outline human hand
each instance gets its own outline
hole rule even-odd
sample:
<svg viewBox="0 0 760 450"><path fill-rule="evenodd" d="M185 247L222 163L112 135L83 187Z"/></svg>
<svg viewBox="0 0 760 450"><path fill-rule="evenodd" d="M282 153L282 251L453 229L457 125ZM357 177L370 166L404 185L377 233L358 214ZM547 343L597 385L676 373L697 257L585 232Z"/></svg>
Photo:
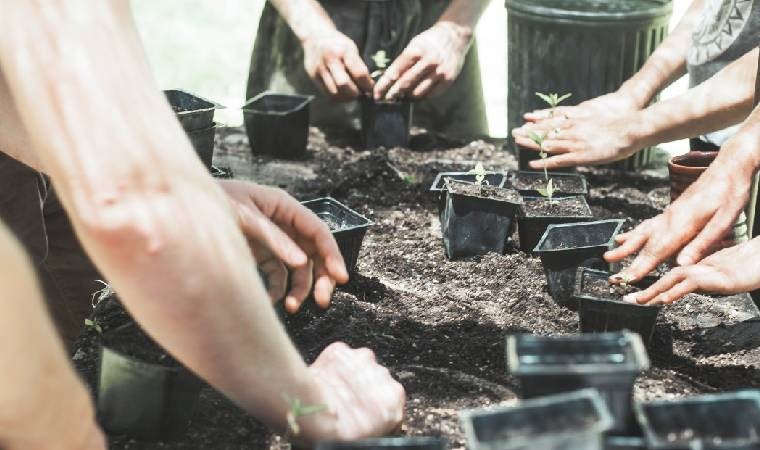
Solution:
<svg viewBox="0 0 760 450"><path fill-rule="evenodd" d="M620 91L607 94L583 102L575 106L558 106L553 110L550 108L532 111L524 114L524 119L528 122L538 122L557 118L578 119L583 119L603 117L613 114L621 114L640 110L642 107L634 96L628 94Z"/></svg>
<svg viewBox="0 0 760 450"><path fill-rule="evenodd" d="M328 31L323 30L308 37L302 41L304 53L304 64L306 72L315 83L319 87L333 99L339 101L349 101L354 99L362 92L371 93L374 83L370 76L369 71L361 57L355 43L348 37L336 29L332 29Z"/></svg>
<svg viewBox="0 0 760 450"><path fill-rule="evenodd" d="M260 269L266 273L269 283L269 294L275 302L285 294L288 273L283 264L293 271L292 286L285 299L286 311L295 313L309 294L313 281L315 302L322 308L328 307L336 283L342 284L348 281L348 274L339 249L327 225L309 210L282 190L240 181L220 180L219 184L230 199L242 230L248 239Z"/></svg>
<svg viewBox="0 0 760 450"><path fill-rule="evenodd" d="M751 291L760 288L760 262L757 257L760 246L760 239L757 238L733 247L726 248L713 254L693 265L674 268L657 282L643 291L626 295L625 300L629 302L643 304L671 304L689 293L698 291L715 294L732 294Z"/></svg>
<svg viewBox="0 0 760 450"><path fill-rule="evenodd" d="M444 90L455 81L461 70L472 39L472 33L469 29L450 22L439 22L413 38L398 58L396 58L379 79L374 89L374 100L393 100L403 97L417 99L438 94Z"/></svg>

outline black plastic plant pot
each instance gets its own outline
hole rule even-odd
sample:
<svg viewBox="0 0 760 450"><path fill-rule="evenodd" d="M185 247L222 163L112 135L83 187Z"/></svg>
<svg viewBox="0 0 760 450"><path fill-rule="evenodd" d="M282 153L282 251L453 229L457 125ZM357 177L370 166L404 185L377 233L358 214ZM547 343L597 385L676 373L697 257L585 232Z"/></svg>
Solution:
<svg viewBox="0 0 760 450"><path fill-rule="evenodd" d="M201 381L184 367L169 367L140 361L105 347L101 353L97 400L98 415L101 423L109 432L127 435L131 437L147 441L169 440L182 436L186 430L202 386Z"/></svg>
<svg viewBox="0 0 760 450"><path fill-rule="evenodd" d="M593 220L593 214L584 196L577 196L561 198L550 200L544 197L533 197L525 196L523 212L518 219L518 231L520 243L520 249L524 252L531 254L549 225L581 222ZM575 213L562 212L562 205L571 202L578 205ZM542 212L543 206L551 203L557 206L558 212Z"/></svg>
<svg viewBox="0 0 760 450"><path fill-rule="evenodd" d="M214 115L216 110L220 109L224 109L224 106L182 90L165 90L164 93L177 118L185 131L188 132L209 128L214 122Z"/></svg>
<svg viewBox="0 0 760 450"><path fill-rule="evenodd" d="M606 436L604 444L604 450L647 450L646 444L643 438L639 437L615 436Z"/></svg>
<svg viewBox="0 0 760 450"><path fill-rule="evenodd" d="M483 185L479 186L471 183L447 179L447 190L446 203L441 220L443 243L447 257L452 260L485 254L492 252L503 254L514 224L515 218L519 212L522 199L515 190Z"/></svg>
<svg viewBox="0 0 760 450"><path fill-rule="evenodd" d="M731 393L713 394L689 397L677 400L659 401L636 404L636 414L644 432L644 436L649 449L687 450L692 449L724 449L739 450L760 448L760 390L748 390Z"/></svg>
<svg viewBox="0 0 760 450"><path fill-rule="evenodd" d="M554 336L512 335L507 337L506 354L509 373L519 378L522 398L533 398L586 388L596 388L604 399L615 420L610 432L624 435L637 430L632 407L632 390L637 375L649 368L649 360L646 350L639 336L633 332L624 331L614 333L558 335Z"/></svg>
<svg viewBox="0 0 760 450"><path fill-rule="evenodd" d="M553 196L558 197L577 196L581 195L588 196L588 185L584 175L572 173L552 173L550 178L553 180L553 186L555 190ZM538 189L543 188L546 184L545 175L543 171L514 171L509 173L508 180L511 187L519 191L522 195L527 196L537 197L541 195Z"/></svg>
<svg viewBox="0 0 760 450"><path fill-rule="evenodd" d="M546 277L549 293L557 303L572 309L577 309L577 303L573 298L577 268L586 267L605 270L610 269L609 264L603 260L603 254L613 247L615 238L625 221L621 219L590 222L550 225L535 248L534 253L540 256Z"/></svg>
<svg viewBox="0 0 760 450"><path fill-rule="evenodd" d="M268 155L281 159L301 159L305 156L308 140L308 135L310 118L309 109L313 96L281 94L269 92L264 92L249 100L242 108L246 130L248 135L253 155Z"/></svg>
<svg viewBox="0 0 760 450"><path fill-rule="evenodd" d="M337 242L349 273L354 273L364 237L368 228L373 224L370 220L332 198L327 197L303 202L301 203L308 208L327 224Z"/></svg>
<svg viewBox="0 0 760 450"><path fill-rule="evenodd" d="M469 172L442 172L437 175L430 188L429 191L437 195L439 214L439 218L442 217L443 211L445 207L446 197L446 190L445 179L448 178L455 180L464 181L474 183L476 180L476 175ZM503 187L507 179L506 173L489 173L485 175L484 181L490 186Z"/></svg>
<svg viewBox="0 0 760 450"><path fill-rule="evenodd" d="M205 167L210 171L212 171L212 164L214 149L214 141L217 124L215 123L209 127L193 131L188 131L187 134L195 150Z"/></svg>
<svg viewBox="0 0 760 450"><path fill-rule="evenodd" d="M599 393L592 389L583 389L575 392L549 396L538 399L523 401L514 406L510 406L476 410L470 410L462 412L460 421L465 432L469 450L603 450L602 434L610 428L613 422L611 415Z"/></svg>
<svg viewBox="0 0 760 450"><path fill-rule="evenodd" d="M376 101L367 95L360 98L361 114L362 142L365 149L404 147L408 147L410 139L410 133L413 105L409 100L385 101Z"/></svg>
<svg viewBox="0 0 760 450"><path fill-rule="evenodd" d="M608 283L611 272L580 267L576 274L576 282L573 297L579 304L580 331L584 333L592 333L618 331L626 329L639 334L647 348L651 345L658 315L661 310L662 306L649 306L629 303L622 300L622 295L647 288L656 282L657 278L650 276L640 281L627 286L613 286Z"/></svg>
<svg viewBox="0 0 760 450"><path fill-rule="evenodd" d="M362 440L351 442L321 442L316 445L316 450L383 450L387 449L402 450L447 450L448 446L447 441L441 438L427 437L391 437L389 438L375 438Z"/></svg>

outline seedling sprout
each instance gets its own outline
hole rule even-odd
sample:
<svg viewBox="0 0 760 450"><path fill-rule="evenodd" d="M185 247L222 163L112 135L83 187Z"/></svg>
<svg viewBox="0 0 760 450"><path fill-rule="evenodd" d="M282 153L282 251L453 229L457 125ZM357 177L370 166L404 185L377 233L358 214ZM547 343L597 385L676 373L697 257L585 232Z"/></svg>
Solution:
<svg viewBox="0 0 760 450"><path fill-rule="evenodd" d="M374 79L378 78L384 73L387 68L390 61L385 50L378 50L371 58L375 65L376 69L370 76Z"/></svg>
<svg viewBox="0 0 760 450"><path fill-rule="evenodd" d="M563 101L570 97L573 94L569 93L560 96L560 95L555 93L545 94L537 92L536 91L536 95L549 105L551 109L550 112L550 116L553 117L555 112L555 108Z"/></svg>
<svg viewBox="0 0 760 450"><path fill-rule="evenodd" d="M539 135L533 131L529 131L529 138L538 145L539 149L539 156L543 159L548 157L543 145L545 140L548 135L548 132L542 135ZM553 185L553 180L549 178L548 171L546 167L544 167L544 174L547 181L545 188L540 188L536 190L543 196L548 197L550 201L552 201L554 192L557 192Z"/></svg>
<svg viewBox="0 0 760 450"><path fill-rule="evenodd" d="M291 437L300 435L300 427L298 420L303 417L319 413L327 410L327 406L321 404L311 405L303 404L299 398L292 398L283 392L282 396L289 407L286 417L287 421L287 429L284 437L285 443L281 444L281 448L291 449L289 442Z"/></svg>
<svg viewBox="0 0 760 450"><path fill-rule="evenodd" d="M98 322L97 319L92 319L86 318L84 321L85 328L90 329L94 329L98 334L102 334L103 331L101 326Z"/></svg>

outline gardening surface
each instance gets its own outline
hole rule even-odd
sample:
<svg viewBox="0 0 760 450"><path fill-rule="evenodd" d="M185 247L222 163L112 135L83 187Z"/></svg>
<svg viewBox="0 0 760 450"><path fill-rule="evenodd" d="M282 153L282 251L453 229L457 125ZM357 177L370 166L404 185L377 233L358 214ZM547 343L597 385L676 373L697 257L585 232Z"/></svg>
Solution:
<svg viewBox="0 0 760 450"><path fill-rule="evenodd" d="M517 382L506 374L504 339L508 333L557 334L577 331L578 314L558 306L548 295L540 261L512 248L504 255L490 255L452 263L444 257L435 197L426 191L439 171L468 171L480 160L488 170L515 169L516 160L497 145L481 141L466 144L444 143L424 135L416 135L411 150L353 151L350 138L329 145L321 133L312 129L307 160L297 162L252 158L242 129L223 129L218 133L215 165L231 167L235 177L280 186L302 200L331 195L376 222L366 236L353 281L335 294L331 308L323 312L310 307L285 321L289 331L305 358L311 362L328 343L341 340L355 347L368 346L406 388L408 399L403 435L445 435L453 448L464 448L464 438L458 423L458 411L513 401L519 392ZM760 386L760 321L748 297L715 298L693 295L662 312L651 356L654 367L638 379L634 394L638 400L679 397L683 395ZM252 449L269 448L273 435L209 388L205 389L186 438L176 442L146 444L118 436L111 436L112 449ZM625 229L658 213L668 200L667 179L650 176L619 175L596 171L586 172L591 190L589 201L596 218L627 218ZM77 367L92 381L98 353L88 346L76 358Z"/></svg>

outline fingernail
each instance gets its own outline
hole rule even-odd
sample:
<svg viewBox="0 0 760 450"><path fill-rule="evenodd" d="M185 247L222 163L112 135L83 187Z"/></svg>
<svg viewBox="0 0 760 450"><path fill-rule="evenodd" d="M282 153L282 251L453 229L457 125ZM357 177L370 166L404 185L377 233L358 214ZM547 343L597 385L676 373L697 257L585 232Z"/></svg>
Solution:
<svg viewBox="0 0 760 450"><path fill-rule="evenodd" d="M676 261L678 265L683 266L694 264L694 257L690 254L682 254L678 256Z"/></svg>
<svg viewBox="0 0 760 450"><path fill-rule="evenodd" d="M637 304L638 302L636 293L631 293L633 294L627 294L627 295L623 297L623 301L628 303Z"/></svg>

